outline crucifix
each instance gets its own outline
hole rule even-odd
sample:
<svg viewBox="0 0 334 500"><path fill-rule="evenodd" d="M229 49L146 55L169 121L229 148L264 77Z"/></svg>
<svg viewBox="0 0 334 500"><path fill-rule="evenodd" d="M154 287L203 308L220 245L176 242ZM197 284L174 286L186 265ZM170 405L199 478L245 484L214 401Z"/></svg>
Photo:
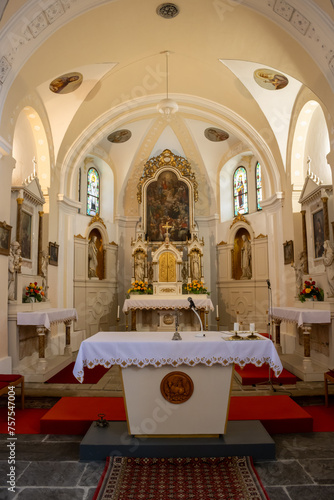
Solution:
<svg viewBox="0 0 334 500"><path fill-rule="evenodd" d="M172 228L174 226L170 226L167 221L166 225L162 226L163 229L166 229L166 233L165 238L169 238L169 235L168 230Z"/></svg>

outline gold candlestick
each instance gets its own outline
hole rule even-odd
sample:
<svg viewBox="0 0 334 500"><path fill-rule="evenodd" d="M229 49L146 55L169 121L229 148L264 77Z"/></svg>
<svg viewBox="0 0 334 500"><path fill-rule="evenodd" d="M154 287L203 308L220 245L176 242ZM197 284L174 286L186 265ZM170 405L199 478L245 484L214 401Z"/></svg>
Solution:
<svg viewBox="0 0 334 500"><path fill-rule="evenodd" d="M220 317L219 316L215 316L217 317L215 318L217 322L217 331L219 331L219 325Z"/></svg>

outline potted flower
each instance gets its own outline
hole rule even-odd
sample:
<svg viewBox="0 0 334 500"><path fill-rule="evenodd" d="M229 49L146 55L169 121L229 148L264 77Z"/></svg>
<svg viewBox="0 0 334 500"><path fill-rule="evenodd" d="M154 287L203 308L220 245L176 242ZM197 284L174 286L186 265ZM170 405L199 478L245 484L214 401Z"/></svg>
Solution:
<svg viewBox="0 0 334 500"><path fill-rule="evenodd" d="M324 301L324 292L322 288L317 287L315 281L312 280L312 278L310 278L304 282L303 288L298 297L301 302L305 302L306 300L323 301Z"/></svg>
<svg viewBox="0 0 334 500"><path fill-rule="evenodd" d="M127 291L127 295L134 294L139 294L137 295L146 294L153 294L153 289L152 285L149 285L147 281L137 280L135 280L135 281L131 283L131 288Z"/></svg>
<svg viewBox="0 0 334 500"><path fill-rule="evenodd" d="M194 280L183 287L186 294L204 294L209 295L210 293L201 281L197 280Z"/></svg>
<svg viewBox="0 0 334 500"><path fill-rule="evenodd" d="M44 296L44 292L41 285L39 287L37 282L33 282L35 283L30 283L25 289L25 294L23 298L23 302L34 302L36 301L41 302Z"/></svg>

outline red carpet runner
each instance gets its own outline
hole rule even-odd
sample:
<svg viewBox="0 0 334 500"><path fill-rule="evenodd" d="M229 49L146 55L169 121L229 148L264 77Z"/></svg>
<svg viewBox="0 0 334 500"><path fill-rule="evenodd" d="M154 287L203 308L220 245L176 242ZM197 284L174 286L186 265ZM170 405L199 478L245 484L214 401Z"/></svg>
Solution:
<svg viewBox="0 0 334 500"><path fill-rule="evenodd" d="M270 434L279 433L312 432L312 417L302 408L287 396L248 396L246 397L232 397L230 403L229 420L260 420ZM102 413L105 419L111 421L126 420L123 398L113 398L65 397L56 403L41 420L41 434L85 434L93 421L98 420L98 415Z"/></svg>
<svg viewBox="0 0 334 500"><path fill-rule="evenodd" d="M79 381L74 377L73 373L74 362L72 362L62 370L45 382L45 383L66 384L79 384ZM84 380L83 384L94 384L98 383L101 378L105 375L110 368L106 368L100 365L99 365L91 369L87 367L84 368Z"/></svg>
<svg viewBox="0 0 334 500"><path fill-rule="evenodd" d="M269 498L262 485L249 457L201 458L144 458L108 457L106 468L92 500L128 500L136 498L156 500L184 500L208 500L212 499L229 500L264 500Z"/></svg>

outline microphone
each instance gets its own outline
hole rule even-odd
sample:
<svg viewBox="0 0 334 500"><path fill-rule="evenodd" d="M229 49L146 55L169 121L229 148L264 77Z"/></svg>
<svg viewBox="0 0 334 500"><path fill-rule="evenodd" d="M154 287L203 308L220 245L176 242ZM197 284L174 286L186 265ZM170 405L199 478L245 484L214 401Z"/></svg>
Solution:
<svg viewBox="0 0 334 500"><path fill-rule="evenodd" d="M268 278L266 281L268 288L269 290L271 287L270 281Z"/></svg>
<svg viewBox="0 0 334 500"><path fill-rule="evenodd" d="M189 308L193 308L196 309L196 307L192 298L190 297L188 297L189 304L190 302Z"/></svg>

